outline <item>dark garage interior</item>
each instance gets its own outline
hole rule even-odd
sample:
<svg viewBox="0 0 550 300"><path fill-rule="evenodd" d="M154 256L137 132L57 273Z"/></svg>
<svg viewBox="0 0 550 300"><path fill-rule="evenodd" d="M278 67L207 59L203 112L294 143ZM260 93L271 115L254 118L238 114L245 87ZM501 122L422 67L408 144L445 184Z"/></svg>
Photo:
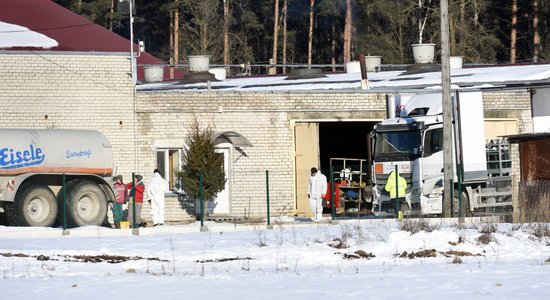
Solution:
<svg viewBox="0 0 550 300"><path fill-rule="evenodd" d="M364 188L354 187L354 183L359 185L364 184L370 187L370 169L367 158L368 154L368 136L377 122L323 122L319 124L319 147L322 172L330 179L331 158L338 158L342 160L333 160L335 187L341 191L335 195L335 199L337 211L343 212L354 211L359 213L364 209L371 209L370 203L365 203L364 200L370 197L366 191L368 187ZM354 175L350 176L351 186L341 182L341 173L343 166L343 159L351 159L346 161L346 167L355 172L359 171L359 167L356 159L362 159L366 160L363 164L363 175ZM329 211L330 204L328 202L325 206L325 212ZM364 201L355 201L359 198Z"/></svg>
<svg viewBox="0 0 550 300"><path fill-rule="evenodd" d="M352 158L367 159L367 141L368 135L372 130L374 126L377 122L321 122L319 125L319 138L320 158L321 168L324 170L329 170L330 166L330 158Z"/></svg>

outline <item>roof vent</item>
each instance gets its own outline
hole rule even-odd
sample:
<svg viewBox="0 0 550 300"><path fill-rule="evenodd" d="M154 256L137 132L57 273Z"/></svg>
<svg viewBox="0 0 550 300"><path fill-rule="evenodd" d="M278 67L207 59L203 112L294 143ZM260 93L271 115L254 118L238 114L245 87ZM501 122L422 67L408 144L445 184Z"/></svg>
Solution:
<svg viewBox="0 0 550 300"><path fill-rule="evenodd" d="M159 82L163 80L164 76L164 66L160 65L152 65L150 66L144 66L144 77L146 82Z"/></svg>
<svg viewBox="0 0 550 300"><path fill-rule="evenodd" d="M450 56L450 69L462 69L463 64L463 60L462 56Z"/></svg>
<svg viewBox="0 0 550 300"><path fill-rule="evenodd" d="M381 69L381 63L382 57L380 56L365 56L365 60L366 68L367 72L379 72Z"/></svg>
<svg viewBox="0 0 550 300"><path fill-rule="evenodd" d="M206 82L213 81L218 81L215 75L209 72L209 55L189 55L188 57L189 71L179 83L182 84L189 84Z"/></svg>
<svg viewBox="0 0 550 300"><path fill-rule="evenodd" d="M222 81L226 79L227 74L227 70L225 68L219 67L221 68L211 68L207 71L210 73L214 74L216 79Z"/></svg>
<svg viewBox="0 0 550 300"><path fill-rule="evenodd" d="M189 71L193 73L204 72L208 72L209 66L209 56L207 55L189 55L188 58L189 67Z"/></svg>
<svg viewBox="0 0 550 300"><path fill-rule="evenodd" d="M358 61L350 61L345 64L346 72L347 73L349 74L354 73L361 73L360 62Z"/></svg>
<svg viewBox="0 0 550 300"><path fill-rule="evenodd" d="M413 57L415 63L418 64L434 63L435 49L435 44L413 44L411 45L412 49Z"/></svg>

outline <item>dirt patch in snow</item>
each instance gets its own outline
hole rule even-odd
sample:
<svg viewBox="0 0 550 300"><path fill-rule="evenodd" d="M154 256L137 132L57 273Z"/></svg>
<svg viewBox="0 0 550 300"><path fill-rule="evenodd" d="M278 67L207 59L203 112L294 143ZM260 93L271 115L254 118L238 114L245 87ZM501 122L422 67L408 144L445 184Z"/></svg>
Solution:
<svg viewBox="0 0 550 300"><path fill-rule="evenodd" d="M420 258L437 257L438 253L446 257L450 257L454 256L456 257L471 256L484 256L481 254L473 254L469 252L465 251L449 250L451 251L443 252L439 252L434 249L425 249L427 250L423 250L415 252L414 251L409 253L410 252L405 251L400 254L395 255L401 258L410 258L408 259Z"/></svg>
<svg viewBox="0 0 550 300"><path fill-rule="evenodd" d="M94 263L100 263L105 262L114 264L129 261L145 260L154 261L167 262L167 260L163 260L157 257L148 257L148 258L137 256L131 257L127 256L111 255L57 255L53 256L41 255L30 255L22 253L0 253L0 256L7 257L30 258L34 258L40 261L66 261L71 262Z"/></svg>
<svg viewBox="0 0 550 300"><path fill-rule="evenodd" d="M368 259L373 258L376 256L372 253L368 253L362 250L358 250L352 253L339 253L337 254L342 254L343 258L346 259L350 260L357 259Z"/></svg>
<svg viewBox="0 0 550 300"><path fill-rule="evenodd" d="M449 257L452 256L482 256L484 255L477 253L479 254L474 254L466 251L462 251L450 250L452 251L443 252L442 254Z"/></svg>
<svg viewBox="0 0 550 300"><path fill-rule="evenodd" d="M425 249L427 250L422 250L417 252L413 252L415 251L409 253L406 251L405 251L397 256L403 258L407 258L411 259L421 257L419 258L432 257L437 257L437 251L434 249Z"/></svg>
<svg viewBox="0 0 550 300"><path fill-rule="evenodd" d="M233 257L231 258L227 258L211 259L201 260L197 260L194 262L201 263L220 262L234 261L243 260L252 260L255 258L247 257Z"/></svg>

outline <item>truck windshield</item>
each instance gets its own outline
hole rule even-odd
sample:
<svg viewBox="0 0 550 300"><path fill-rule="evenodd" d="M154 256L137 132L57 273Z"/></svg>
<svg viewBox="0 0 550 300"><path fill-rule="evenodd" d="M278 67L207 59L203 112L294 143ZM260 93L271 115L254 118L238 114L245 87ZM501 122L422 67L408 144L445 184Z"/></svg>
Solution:
<svg viewBox="0 0 550 300"><path fill-rule="evenodd" d="M374 160L380 161L401 159L406 160L413 160L421 156L420 145L420 133L417 129L413 131L380 132L376 133L376 137L374 151Z"/></svg>

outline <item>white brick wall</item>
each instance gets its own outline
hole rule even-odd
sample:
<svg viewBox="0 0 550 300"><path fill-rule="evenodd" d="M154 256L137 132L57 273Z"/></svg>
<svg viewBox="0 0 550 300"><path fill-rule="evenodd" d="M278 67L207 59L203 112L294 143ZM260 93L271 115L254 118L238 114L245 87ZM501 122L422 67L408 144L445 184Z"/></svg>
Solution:
<svg viewBox="0 0 550 300"><path fill-rule="evenodd" d="M33 54L21 52L22 53L0 53L0 102L3 108L0 112L0 127L5 128L33 128L42 129L46 128L67 129L94 129L103 132L112 143L116 170L128 179L134 167L133 150L133 103L131 79L127 73L129 69L129 61L124 55L87 55L48 53Z"/></svg>
<svg viewBox="0 0 550 300"><path fill-rule="evenodd" d="M294 136L292 122L303 120L382 120L385 116L385 94L367 94L362 91L300 92L137 92L136 97L136 126L134 142L134 104L129 61L125 55L86 55L54 53L15 53L1 52L0 57L0 103L3 108L0 112L0 126L4 128L51 128L94 129L103 132L113 145L116 171L128 180L132 172L140 173L147 180L155 166L155 149L160 146L182 148L187 135L187 130L195 116L202 126L211 125L214 130L232 130L243 134L254 146L246 149L249 158L240 158L233 166L231 212L238 216L266 216L265 171L270 171L271 212L274 216L295 209L294 190L295 175L294 164ZM486 112L498 117L509 118L511 114L518 117L521 132L527 132L531 129L529 93L525 92L493 92L484 94L484 103Z"/></svg>

